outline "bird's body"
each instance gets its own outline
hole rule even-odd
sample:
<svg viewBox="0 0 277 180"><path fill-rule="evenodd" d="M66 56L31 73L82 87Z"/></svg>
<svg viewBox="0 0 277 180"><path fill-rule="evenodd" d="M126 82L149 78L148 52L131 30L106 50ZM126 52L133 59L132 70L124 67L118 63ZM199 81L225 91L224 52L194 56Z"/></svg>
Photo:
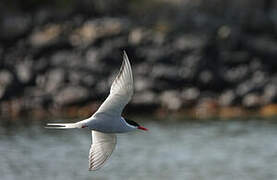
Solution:
<svg viewBox="0 0 277 180"><path fill-rule="evenodd" d="M101 114L97 114L97 116L89 118L89 119L82 121L79 122L83 128L84 126L91 130L93 130L105 133L123 133L136 130L137 128L132 125L127 123L125 119L122 117L114 117L112 118L103 113L99 113ZM112 122L118 122L116 123L110 123Z"/></svg>
<svg viewBox="0 0 277 180"><path fill-rule="evenodd" d="M113 151L116 144L116 137L115 133L123 133L139 129L143 130L147 130L145 127L139 126L136 122L126 119L121 116L122 111L133 95L134 89L132 71L129 60L124 50L123 61L120 70L117 76L113 82L110 90L110 94L96 112L90 118L74 123L48 123L48 128L60 129L83 128L87 128L92 130L92 144L90 149L89 158L89 170L96 170L102 167L105 161L109 158Z"/></svg>

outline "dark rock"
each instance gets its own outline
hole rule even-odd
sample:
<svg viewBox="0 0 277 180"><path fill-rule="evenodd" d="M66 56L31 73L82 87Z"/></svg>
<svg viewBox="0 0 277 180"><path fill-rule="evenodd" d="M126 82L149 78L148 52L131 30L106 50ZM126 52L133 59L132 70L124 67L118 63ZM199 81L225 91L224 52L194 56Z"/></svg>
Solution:
<svg viewBox="0 0 277 180"><path fill-rule="evenodd" d="M244 64L244 65L250 61L250 54L246 51L224 51L223 49L223 51L219 53L219 55L220 59L225 63L223 64L230 65L235 65Z"/></svg>
<svg viewBox="0 0 277 180"><path fill-rule="evenodd" d="M66 67L71 68L75 68L82 67L84 61L82 57L78 55L78 54L71 51L58 51L57 53L53 54L53 55L50 60L51 65L53 66Z"/></svg>
<svg viewBox="0 0 277 180"><path fill-rule="evenodd" d="M49 60L47 58L43 57L38 59L37 59L35 63L33 64L33 68L35 72L43 72L47 71L47 70L49 67Z"/></svg>
<svg viewBox="0 0 277 180"><path fill-rule="evenodd" d="M151 74L151 75L154 79L159 78L163 78L174 79L178 77L178 73L177 68L176 66L168 66L161 64L156 64L153 68Z"/></svg>
<svg viewBox="0 0 277 180"><path fill-rule="evenodd" d="M194 87L190 88L188 88L184 89L181 93L181 97L183 102L185 106L192 106L196 104L198 99L200 95L200 93L199 89L198 89Z"/></svg>
<svg viewBox="0 0 277 180"><path fill-rule="evenodd" d="M204 70L206 71L202 71L199 76L199 79L200 83L207 84L211 83L211 80L212 82L214 78L214 74L209 70Z"/></svg>
<svg viewBox="0 0 277 180"><path fill-rule="evenodd" d="M159 100L162 105L163 106L170 110L175 110L175 111L180 109L182 105L182 101L180 97L180 92L173 90L168 90L170 91L165 91L160 94Z"/></svg>
<svg viewBox="0 0 277 180"><path fill-rule="evenodd" d="M261 106L262 103L260 95L259 95L255 93L251 93L247 94L247 95L243 97L242 104L244 106L248 108L256 108L260 106Z"/></svg>
<svg viewBox="0 0 277 180"><path fill-rule="evenodd" d="M22 14L9 14L11 15L6 15L0 19L0 39L7 41L12 41L26 34L31 28L31 20L30 16Z"/></svg>
<svg viewBox="0 0 277 180"><path fill-rule="evenodd" d="M276 65L276 61L269 58L276 58L277 56L277 41L274 40L274 38L266 37L258 37L254 36L256 37L248 37L246 41L245 42L246 48L248 48L250 52L254 54L264 56L262 57L267 57L265 60L270 62Z"/></svg>
<svg viewBox="0 0 277 180"><path fill-rule="evenodd" d="M1 100L3 96L4 97L7 92L8 87L13 83L13 81L14 77L13 77L12 73L8 72L10 71L5 70L1 70L0 73L0 98Z"/></svg>
<svg viewBox="0 0 277 180"><path fill-rule="evenodd" d="M96 19L89 21L85 22L82 26L78 28L70 35L69 40L70 38L70 43L74 46L87 46L95 41L100 38L104 37L106 38L117 35L121 33L127 29L129 22L123 19L115 18L98 18L100 19Z"/></svg>
<svg viewBox="0 0 277 180"><path fill-rule="evenodd" d="M128 39L129 43L133 45L140 45L140 44L145 42L147 34L148 33L144 32L146 31L140 28L136 28L132 30L131 30L129 34Z"/></svg>
<svg viewBox="0 0 277 180"><path fill-rule="evenodd" d="M173 44L174 51L175 50L180 50L185 51L198 50L202 48L203 48L206 43L206 39L205 36L198 35L194 34L185 34L179 37L176 37L176 39Z"/></svg>
<svg viewBox="0 0 277 180"><path fill-rule="evenodd" d="M236 91L236 93L241 97L247 95L249 93L254 91L255 89L255 85L250 81L246 81L241 83L237 86Z"/></svg>
<svg viewBox="0 0 277 180"><path fill-rule="evenodd" d="M265 104L276 103L277 101L277 85L272 83L271 83L267 85L266 85L264 89L263 95L262 97Z"/></svg>
<svg viewBox="0 0 277 180"><path fill-rule="evenodd" d="M201 91L207 91L205 90L216 92L220 92L226 88L228 87L225 82L223 78L221 77L219 71L221 71L214 68L206 68L208 69L204 69L198 72L196 76L197 80L197 82L195 83ZM216 65L215 66L216 68Z"/></svg>
<svg viewBox="0 0 277 180"><path fill-rule="evenodd" d="M181 83L179 82L183 81L182 76L183 71L182 70L179 66L172 66L160 64L155 64L157 65L153 66L151 74L150 74L152 78L156 80L160 80L168 82L172 82L170 83L175 86L172 87L180 86L181 85L177 83Z"/></svg>
<svg viewBox="0 0 277 180"><path fill-rule="evenodd" d="M42 86L46 92L51 93L55 93L58 89L59 88L63 86L65 82L66 75L64 70L59 68L55 68L57 69L52 69L47 72L44 77L45 77L45 82Z"/></svg>
<svg viewBox="0 0 277 180"><path fill-rule="evenodd" d="M63 88L54 96L54 103L55 103L60 106L64 106L74 104L83 102L89 100L89 92L86 88L79 86L67 86Z"/></svg>
<svg viewBox="0 0 277 180"><path fill-rule="evenodd" d="M91 48L87 50L86 53L85 57L87 62L87 65L93 67L97 68L97 66L99 63L100 62L99 53L98 49L94 48Z"/></svg>
<svg viewBox="0 0 277 180"><path fill-rule="evenodd" d="M191 87L193 88L186 88L186 89L182 91L181 95L184 100L187 101L193 101L197 100L200 94L200 92L197 88Z"/></svg>
<svg viewBox="0 0 277 180"><path fill-rule="evenodd" d="M264 87L268 80L267 76L264 72L260 71L256 71L256 72L252 74L251 78L248 79L248 80L241 83L237 86L236 93L240 96L244 96L248 94L249 93L255 92L260 93L263 91Z"/></svg>
<svg viewBox="0 0 277 180"><path fill-rule="evenodd" d="M139 76L135 79L134 84L136 93L137 92L146 91L150 91L152 90L154 85L155 85L153 81L152 82L149 78L145 77Z"/></svg>
<svg viewBox="0 0 277 180"><path fill-rule="evenodd" d="M93 98L98 99L103 99L104 101L104 97L107 97L109 93L110 87L112 83L111 79L109 82L107 79L98 79L94 89L91 90L91 91Z"/></svg>
<svg viewBox="0 0 277 180"><path fill-rule="evenodd" d="M38 25L43 25L47 23L51 18L52 16L53 18L53 13L52 13L47 9L38 9L37 12L35 12L33 19L35 24Z"/></svg>
<svg viewBox="0 0 277 180"><path fill-rule="evenodd" d="M142 91L137 93L136 93L133 98L131 102L132 104L137 106L148 105L156 105L158 103L156 94L151 91Z"/></svg>
<svg viewBox="0 0 277 180"><path fill-rule="evenodd" d="M99 76L97 74L93 73L92 73L86 69L82 69L78 70L73 70L69 72L68 71L67 81L72 85L81 85L85 87L94 87L98 80L100 80Z"/></svg>
<svg viewBox="0 0 277 180"><path fill-rule="evenodd" d="M51 102L51 98L50 94L49 94L43 89L35 87L28 87L24 89L24 97L22 101L23 101L23 105L22 109L27 110L37 109L42 108L47 108Z"/></svg>
<svg viewBox="0 0 277 180"><path fill-rule="evenodd" d="M191 54L183 58L182 61L180 72L180 76L183 77L181 78L189 82L193 81L194 77L195 79L196 73L197 73L199 68L199 64L201 61L201 57L199 55L195 54Z"/></svg>
<svg viewBox="0 0 277 180"><path fill-rule="evenodd" d="M105 65L103 69L101 69L101 74L103 70L104 71L111 72L109 70L121 65L121 61L119 59L123 58L122 57L122 51L120 50L124 50L126 46L126 38L122 36L117 36L119 37L104 39L102 41L100 47L97 48L97 58L101 64Z"/></svg>
<svg viewBox="0 0 277 180"><path fill-rule="evenodd" d="M219 105L224 106L230 106L235 105L237 97L234 91L232 90L228 90L224 92L219 96L218 101Z"/></svg>
<svg viewBox="0 0 277 180"><path fill-rule="evenodd" d="M245 79L249 78L249 67L246 65L238 65L240 66L230 67L225 67L221 73L224 80L229 83L233 85L243 81L243 80L247 80Z"/></svg>
<svg viewBox="0 0 277 180"><path fill-rule="evenodd" d="M145 61L151 62L155 62L159 61L165 57L168 56L168 52L166 50L162 50L160 49L162 48L153 46L149 46L145 48L139 50L138 53L140 53L141 56L147 60Z"/></svg>
<svg viewBox="0 0 277 180"><path fill-rule="evenodd" d="M93 48L91 48L86 52L85 57L85 67L86 67L93 72L96 73L107 75L109 72L110 74L110 69L109 67L108 69L103 60L103 57L99 49Z"/></svg>
<svg viewBox="0 0 277 180"><path fill-rule="evenodd" d="M248 64L249 68L251 71L252 72L259 71L263 70L263 64L262 64L260 59L258 58L253 58L255 59L251 59L253 60Z"/></svg>
<svg viewBox="0 0 277 180"><path fill-rule="evenodd" d="M146 62L142 62L142 63L136 65L135 68L132 69L134 74L136 74L136 76L142 76L149 77L150 73L152 72L153 66L154 65L150 65L152 64Z"/></svg>
<svg viewBox="0 0 277 180"><path fill-rule="evenodd" d="M254 84L259 88L263 88L266 83L267 83L269 79L267 73L259 70L254 72L252 77L251 79Z"/></svg>
<svg viewBox="0 0 277 180"><path fill-rule="evenodd" d="M31 60L25 60L20 62L15 65L16 70L17 78L22 84L25 84L29 82L33 76L32 67L33 69L32 65L33 67L33 61Z"/></svg>
<svg viewBox="0 0 277 180"><path fill-rule="evenodd" d="M61 25L57 24L49 24L47 25L41 29L38 29L36 30L30 35L29 40L30 44L34 47L36 48L40 48L48 46L53 45L59 41L61 39L59 39L62 32L62 28Z"/></svg>
<svg viewBox="0 0 277 180"><path fill-rule="evenodd" d="M92 74L87 73L83 76L82 77L80 85L81 83L81 85L90 87L90 88L94 87L97 82L97 79L96 75L92 75Z"/></svg>

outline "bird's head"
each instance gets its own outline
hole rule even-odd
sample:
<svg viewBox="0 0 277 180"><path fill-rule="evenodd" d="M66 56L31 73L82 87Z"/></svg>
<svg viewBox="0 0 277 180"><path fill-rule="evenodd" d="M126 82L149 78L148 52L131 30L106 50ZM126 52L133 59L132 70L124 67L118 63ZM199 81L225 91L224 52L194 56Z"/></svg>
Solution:
<svg viewBox="0 0 277 180"><path fill-rule="evenodd" d="M139 125L137 122L127 119L125 119L128 124L135 127L136 128L141 130L148 131L148 129L144 127Z"/></svg>

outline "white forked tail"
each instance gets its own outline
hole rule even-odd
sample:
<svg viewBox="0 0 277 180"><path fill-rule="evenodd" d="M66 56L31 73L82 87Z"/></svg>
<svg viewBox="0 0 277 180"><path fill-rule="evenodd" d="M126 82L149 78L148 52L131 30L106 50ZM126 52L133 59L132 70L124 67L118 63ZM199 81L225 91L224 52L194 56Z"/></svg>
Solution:
<svg viewBox="0 0 277 180"><path fill-rule="evenodd" d="M69 129L76 128L80 128L82 127L80 123L47 123L47 126L44 128L55 129Z"/></svg>

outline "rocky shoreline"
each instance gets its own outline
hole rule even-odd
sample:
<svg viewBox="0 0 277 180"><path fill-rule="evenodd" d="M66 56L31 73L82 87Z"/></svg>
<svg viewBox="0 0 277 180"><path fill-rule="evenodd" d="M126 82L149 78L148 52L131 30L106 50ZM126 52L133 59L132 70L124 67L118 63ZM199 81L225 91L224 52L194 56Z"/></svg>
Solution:
<svg viewBox="0 0 277 180"><path fill-rule="evenodd" d="M140 14L133 14L129 16L118 14L112 16L108 13L87 15L75 11L62 15L53 13L48 9L39 8L33 12L2 13L0 33L0 117L16 119L23 116L42 118L54 116L87 117L95 110L108 94L110 85L120 66L122 55L122 50L126 50L132 63L136 92L128 110L134 113L148 113L160 116L172 113L177 114L182 114L197 118L214 117L225 117L229 118L249 115L270 116L277 115L277 42L276 35L277 19L273 17L274 8L268 11L258 7L250 9L244 8L246 14L231 18L229 16L236 15L236 11L227 12L222 16L216 16L208 7L201 12L201 7L186 9L171 4L170 7L161 9L167 15L165 19L148 15L136 21Z"/></svg>

